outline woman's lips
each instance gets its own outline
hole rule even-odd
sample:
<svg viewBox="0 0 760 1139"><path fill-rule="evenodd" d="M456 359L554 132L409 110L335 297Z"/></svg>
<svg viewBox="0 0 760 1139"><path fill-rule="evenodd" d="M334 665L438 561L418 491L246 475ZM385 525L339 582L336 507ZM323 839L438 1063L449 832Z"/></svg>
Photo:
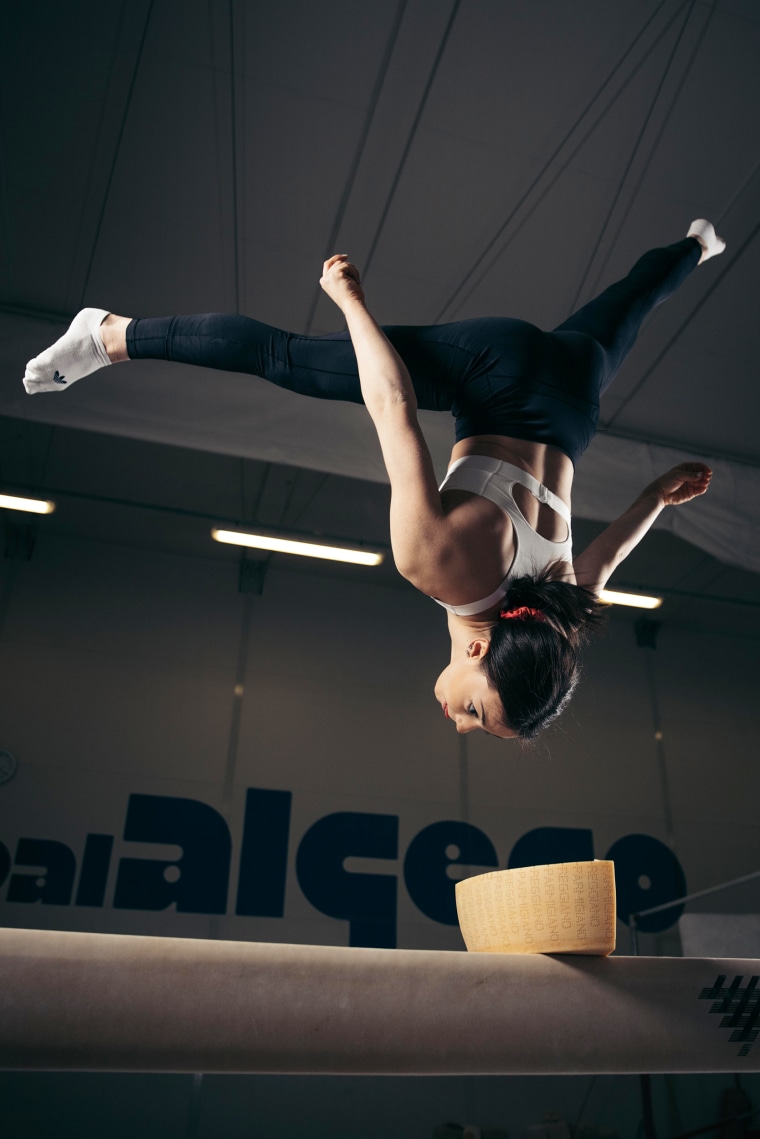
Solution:
<svg viewBox="0 0 760 1139"><path fill-rule="evenodd" d="M443 707L443 711L446 718L450 718L448 710L448 706L446 702L444 702L442 706Z"/></svg>

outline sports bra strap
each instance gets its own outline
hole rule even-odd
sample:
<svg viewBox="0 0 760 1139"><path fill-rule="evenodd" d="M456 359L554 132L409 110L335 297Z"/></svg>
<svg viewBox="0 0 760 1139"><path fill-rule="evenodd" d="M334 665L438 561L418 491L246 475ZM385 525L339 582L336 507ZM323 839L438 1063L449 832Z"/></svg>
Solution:
<svg viewBox="0 0 760 1139"><path fill-rule="evenodd" d="M439 490L462 490L488 499L501 508L511 520L514 528L515 552L514 560L501 585L485 599L461 605L452 605L433 598L448 611L460 616L471 616L489 609L505 596L510 579L529 574L540 573L551 561L572 559L571 512L561 499L530 474L519 467L501 460L479 455L467 455L452 464ZM567 522L569 536L562 542L553 542L540 536L528 523L514 499L512 488L515 482L523 486L540 502L548 506Z"/></svg>
<svg viewBox="0 0 760 1139"><path fill-rule="evenodd" d="M483 475L507 474L516 482L528 489L538 501L550 507L570 525L571 521L571 512L565 502L524 469L502 460L480 455L469 455L456 460L449 468L445 478L439 489L445 490L450 479L456 485L450 489L458 489L480 494L483 483ZM456 478L452 478L456 471Z"/></svg>

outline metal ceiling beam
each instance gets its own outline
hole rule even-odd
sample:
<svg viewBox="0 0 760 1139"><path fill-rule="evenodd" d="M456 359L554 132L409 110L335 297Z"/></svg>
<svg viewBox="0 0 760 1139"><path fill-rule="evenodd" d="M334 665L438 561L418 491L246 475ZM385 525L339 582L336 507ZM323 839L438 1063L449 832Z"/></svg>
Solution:
<svg viewBox="0 0 760 1139"><path fill-rule="evenodd" d="M101 128L94 149L88 188L82 204L77 248L87 248L89 252L84 266L76 257L70 271L68 294L72 308L79 309L85 304L90 279L117 166L153 10L154 0L142 4L123 4L113 55L113 61L101 119ZM106 166L103 158L110 152Z"/></svg>
<svg viewBox="0 0 760 1139"><path fill-rule="evenodd" d="M437 323L451 310L449 320L455 315L503 255L519 231L523 227L586 142L606 116L649 58L652 48L662 40L690 0L684 0L655 38L653 44L644 52L636 65L556 171L506 240L493 254L494 249L520 211L529 201L575 133L600 100L606 89L618 73L666 4L667 0L662 0L655 12L650 16L620 57L610 72L565 133L560 141L484 248L434 316L432 322ZM475 276L482 267L482 272Z"/></svg>
<svg viewBox="0 0 760 1139"><path fill-rule="evenodd" d="M339 235L369 138L377 109L406 9L408 0L399 0L370 98L363 126L350 167L349 167L330 231L324 247L325 260L335 252ZM321 297L321 288L316 286L308 314L305 327L306 334L311 334L318 303Z"/></svg>
<svg viewBox="0 0 760 1139"><path fill-rule="evenodd" d="M623 191L662 92L683 39L686 29L695 7L696 0L692 0L672 47L637 136L602 225L573 298L569 306L569 312L575 312L579 305L579 301L595 260Z"/></svg>

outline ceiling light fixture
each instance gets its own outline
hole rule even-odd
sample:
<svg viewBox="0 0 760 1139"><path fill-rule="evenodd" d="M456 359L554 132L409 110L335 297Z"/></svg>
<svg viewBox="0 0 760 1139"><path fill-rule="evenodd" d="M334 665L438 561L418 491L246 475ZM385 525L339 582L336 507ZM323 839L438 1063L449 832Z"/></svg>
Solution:
<svg viewBox="0 0 760 1139"><path fill-rule="evenodd" d="M55 504L51 501L30 498L10 495L0 494L0 508L22 511L40 514L47 514L55 511Z"/></svg>
<svg viewBox="0 0 760 1139"><path fill-rule="evenodd" d="M210 534L218 542L277 552L368 566L380 565L385 555L377 552L320 544L256 533L249 533L213 528Z"/></svg>
<svg viewBox="0 0 760 1139"><path fill-rule="evenodd" d="M663 601L661 597L641 595L618 591L602 590L599 595L599 600L609 604L624 605L637 608L648 609L655 609L661 606Z"/></svg>

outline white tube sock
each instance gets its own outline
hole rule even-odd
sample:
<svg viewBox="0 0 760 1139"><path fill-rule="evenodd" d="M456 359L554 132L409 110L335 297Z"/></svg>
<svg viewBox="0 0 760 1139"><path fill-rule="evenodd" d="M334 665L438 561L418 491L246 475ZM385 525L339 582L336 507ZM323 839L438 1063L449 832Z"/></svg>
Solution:
<svg viewBox="0 0 760 1139"><path fill-rule="evenodd" d="M73 382L111 363L101 337L100 325L110 311L86 307L77 314L65 334L43 352L28 362L23 382L28 394L41 392L63 390Z"/></svg>
<svg viewBox="0 0 760 1139"><path fill-rule="evenodd" d="M697 219L691 223L687 236L697 238L702 246L703 252L699 264L712 257L720 254L726 249L726 243L722 238L718 237L712 224L707 219Z"/></svg>

